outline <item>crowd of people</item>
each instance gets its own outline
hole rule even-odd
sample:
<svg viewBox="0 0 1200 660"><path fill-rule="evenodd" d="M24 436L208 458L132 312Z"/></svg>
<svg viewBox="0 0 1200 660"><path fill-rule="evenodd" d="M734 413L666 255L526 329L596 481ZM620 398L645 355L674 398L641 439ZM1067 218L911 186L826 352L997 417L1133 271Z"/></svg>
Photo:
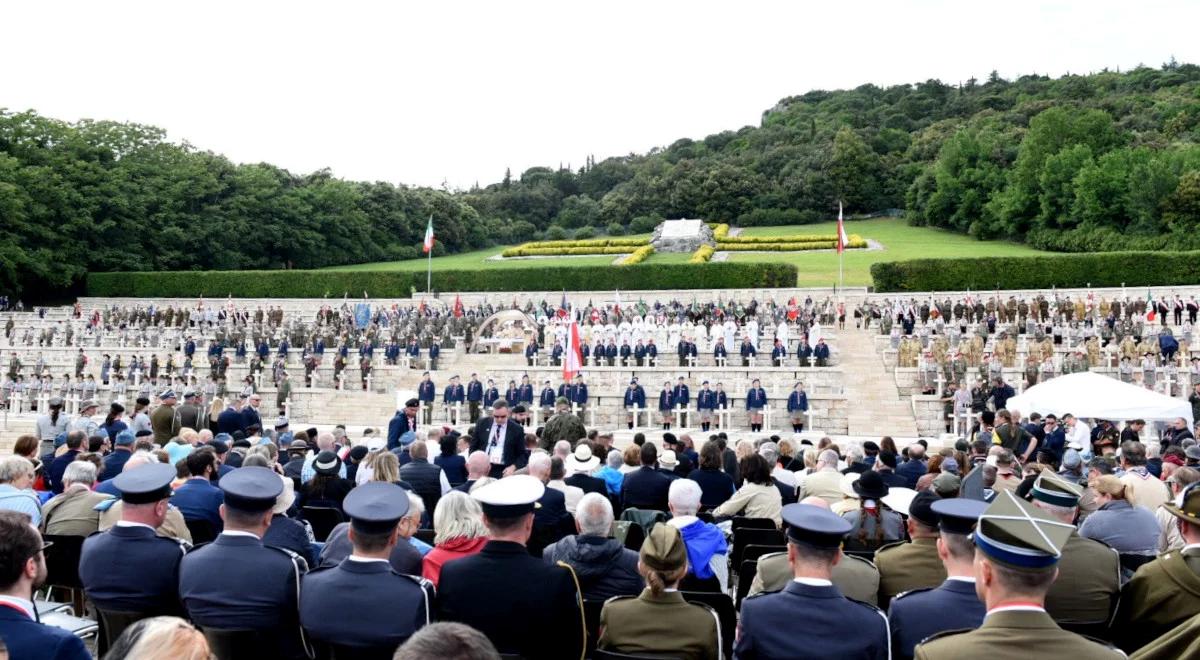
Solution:
<svg viewBox="0 0 1200 660"><path fill-rule="evenodd" d="M46 558L64 538L84 538L77 561L88 610L106 622L96 652L112 658L221 657L231 645L252 645L264 657L303 658L350 652L417 657L460 649L445 657L583 657L594 648L621 653L693 658L944 657L1057 650L1079 657L1120 657L1116 647L1142 658L1186 657L1200 628L1200 485L1200 447L1184 424L1157 443L1142 442L1139 425L1045 419L1040 437L1003 409L954 447L935 448L921 440L900 449L890 437L846 446L779 435L731 442L723 431L696 437L664 431L658 443L639 433L623 449L562 405L540 430L501 398L463 433L420 420L418 401L410 401L387 426L350 437L344 428L291 430L285 418L267 426L239 412L222 431L177 425L174 413L147 428L106 422L89 428L48 418L52 440L23 435L0 469L0 634L12 658L87 658L90 651L67 630L39 623L33 595L48 579ZM177 655L131 655L151 644L180 649ZM768 545L747 556L747 537ZM795 634L795 621L803 621L812 634ZM736 633L721 611L737 617Z"/></svg>

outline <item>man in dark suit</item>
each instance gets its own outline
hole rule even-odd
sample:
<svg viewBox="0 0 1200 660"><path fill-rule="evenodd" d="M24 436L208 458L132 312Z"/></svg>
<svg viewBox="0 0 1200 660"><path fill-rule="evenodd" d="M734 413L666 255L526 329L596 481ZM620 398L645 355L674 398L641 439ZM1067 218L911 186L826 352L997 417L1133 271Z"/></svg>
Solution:
<svg viewBox="0 0 1200 660"><path fill-rule="evenodd" d="M648 442L641 447L641 457L642 467L625 475L621 490L623 509L632 507L668 511L668 495L672 479L656 468L658 453L655 445Z"/></svg>
<svg viewBox="0 0 1200 660"><path fill-rule="evenodd" d="M417 425L417 414L419 407L419 400L414 398L406 401L404 409L398 411L389 423L387 438L387 450L393 450L400 446L399 438L408 431L416 431Z"/></svg>
<svg viewBox="0 0 1200 660"><path fill-rule="evenodd" d="M477 480L488 477L490 473L490 463L487 454L481 451L471 451L468 456L466 462L467 474L467 480L463 483L452 489L469 494L471 488Z"/></svg>
<svg viewBox="0 0 1200 660"><path fill-rule="evenodd" d="M262 427L262 422L259 407L261 404L261 394L255 393L249 396L241 412L243 420L243 430L248 430L252 426L257 426L260 430ZM182 407L181 409L181 419L182 417Z"/></svg>
<svg viewBox="0 0 1200 660"><path fill-rule="evenodd" d="M15 659L34 658L50 660L89 660L91 656L81 639L64 629L39 623L33 604L33 592L43 584L47 575L42 538L26 514L5 510L0 513L0 568L0 638L7 648L8 657Z"/></svg>
<svg viewBox="0 0 1200 660"><path fill-rule="evenodd" d="M510 410L506 401L498 399L493 406L493 416L482 418L476 424L472 435L471 448L472 452L481 451L488 455L490 466L490 477L501 478L507 468L520 469L526 464L524 432L520 424L510 418Z"/></svg>
<svg viewBox="0 0 1200 660"><path fill-rule="evenodd" d="M924 459L925 455L925 447L917 443L915 443L908 447L908 451L909 459L895 469L895 473L906 480L906 487L915 489L918 481L927 471L926 463Z"/></svg>
<svg viewBox="0 0 1200 660"><path fill-rule="evenodd" d="M223 502L222 490L212 484L211 480L217 470L216 461L213 452L205 450L192 452L185 460L191 477L175 490L170 503L180 510L185 520L204 520L210 524L215 532L220 532L223 526L220 508Z"/></svg>
<svg viewBox="0 0 1200 660"><path fill-rule="evenodd" d="M534 511L534 520L532 532L527 544L530 553L536 557L540 557L544 548L571 534L574 530L573 520L566 508L565 495L562 491L546 487L543 494L537 501L538 506ZM550 479L552 459L549 454L538 452L530 456L527 467L529 476L535 477L545 485Z"/></svg>
<svg viewBox="0 0 1200 660"><path fill-rule="evenodd" d="M546 564L540 557L531 557L526 546L534 525L534 503L539 501L547 490L537 478L517 474L478 489L471 495L481 503L490 539L480 552L445 564L440 575L438 591L439 620L464 623L484 633L499 652L533 659L582 657L585 650L582 603L576 580L570 567Z"/></svg>
<svg viewBox="0 0 1200 660"><path fill-rule="evenodd" d="M226 433L231 435L236 431L240 431L244 432L244 418L240 409L243 401L235 397L231 397L225 409L218 416L217 424L219 433Z"/></svg>

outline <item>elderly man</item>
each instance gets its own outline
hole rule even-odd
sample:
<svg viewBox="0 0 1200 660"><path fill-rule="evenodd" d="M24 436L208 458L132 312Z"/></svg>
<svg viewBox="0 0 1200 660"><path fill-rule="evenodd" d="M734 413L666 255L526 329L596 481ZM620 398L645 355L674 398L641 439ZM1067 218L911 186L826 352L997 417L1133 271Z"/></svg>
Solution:
<svg viewBox="0 0 1200 660"><path fill-rule="evenodd" d="M31 490L35 477L34 465L27 459L20 456L11 455L0 459L0 510L10 510L28 515L35 526L41 525L42 515L39 497Z"/></svg>
<svg viewBox="0 0 1200 660"><path fill-rule="evenodd" d="M434 511L441 496L449 492L451 488L445 472L440 466L432 463L428 459L428 445L423 442L414 442L409 449L411 460L400 468L400 479L411 485L413 491L423 499L426 511L430 512Z"/></svg>
<svg viewBox="0 0 1200 660"><path fill-rule="evenodd" d="M837 452L831 449L826 449L819 454L815 472L805 477L800 494L800 499L816 496L825 500L828 504L832 505L842 500L844 495L840 485L843 476L838 470L838 464L839 458Z"/></svg>
<svg viewBox="0 0 1200 660"><path fill-rule="evenodd" d="M316 441L317 447L316 451L309 453L301 470L301 479L302 483L306 483L312 479L316 474L313 464L318 454L325 451L335 451L335 438L331 433L325 432L317 435ZM339 468L339 478L346 478L346 469L343 462Z"/></svg>
<svg viewBox="0 0 1200 660"><path fill-rule="evenodd" d="M564 528L570 516L566 507L566 494L562 491L547 486L551 478L553 460L549 455L536 450L530 457L527 465L528 475L537 479L546 486L534 512L534 521L532 535L527 544L533 554L537 555L548 545L559 540L565 533Z"/></svg>
<svg viewBox="0 0 1200 660"><path fill-rule="evenodd" d="M419 527L424 510L423 500L417 495L409 491L409 509L397 524L399 538L407 542L394 544L388 556L388 561L395 572L415 576L422 575L422 557L427 551L428 545L413 536ZM319 557L319 565L323 567L336 566L352 554L353 546L350 537L350 523L345 522L337 524L330 533Z"/></svg>
<svg viewBox="0 0 1200 660"><path fill-rule="evenodd" d="M45 478L48 488L57 495L63 491L62 477L68 465L75 461L78 456L84 449L84 443L88 437L81 431L71 431L67 434L66 443L66 451L57 457L45 467Z"/></svg>
<svg viewBox="0 0 1200 660"><path fill-rule="evenodd" d="M1170 500L1168 487L1148 472L1146 450L1142 443L1135 441L1127 441L1121 445L1121 462L1124 472L1120 478L1121 482L1126 486L1126 498L1133 506L1139 506L1153 511Z"/></svg>
<svg viewBox="0 0 1200 660"><path fill-rule="evenodd" d="M908 488L915 489L918 481L927 471L927 467L925 459L925 447L917 442L908 447L908 460L896 468L895 473L904 478Z"/></svg>
<svg viewBox="0 0 1200 660"><path fill-rule="evenodd" d="M565 506L568 513L575 514L578 504L584 494L583 489L566 483L563 479L566 475L563 459L555 455L551 460L549 479L546 484L548 488L557 490L563 493L565 500Z"/></svg>
<svg viewBox="0 0 1200 660"><path fill-rule="evenodd" d="M561 560L573 568L579 581L584 600L602 602L614 596L639 594L645 585L637 569L638 554L624 547L618 540L608 537L614 518L611 502L605 496L595 493L587 493L579 502L574 517L578 535L565 537L543 549L543 559L549 565L555 565Z"/></svg>
<svg viewBox="0 0 1200 660"><path fill-rule="evenodd" d="M94 492L92 488L96 482L97 467L89 461L76 461L68 465L63 477L64 491L44 504L42 511L43 519L41 527L45 534L57 535L80 536L86 537L99 530L100 512L94 507L99 503L109 499L108 495Z"/></svg>
<svg viewBox="0 0 1200 660"><path fill-rule="evenodd" d="M1183 549L1185 543L1179 532L1176 522L1177 518L1164 506L1159 506L1155 511L1155 516L1159 523L1161 530L1157 549L1159 554L1171 551ZM1171 492L1171 501L1175 500L1188 486L1200 480L1200 470L1188 467L1179 467L1165 481Z"/></svg>
<svg viewBox="0 0 1200 660"><path fill-rule="evenodd" d="M728 587L728 546L723 532L715 525L700 520L696 515L699 509L702 491L698 483L689 479L676 479L669 487L668 504L672 517L667 523L679 530L687 548L688 560L688 573L698 580L716 582L721 592Z"/></svg>
<svg viewBox="0 0 1200 660"><path fill-rule="evenodd" d="M156 533L160 536L182 540L190 543L192 538L181 512L177 507L169 505L161 523L156 526ZM106 531L111 528L122 519L124 502L120 500L113 500L110 506L102 510L100 520L99 531ZM144 466L158 464L157 458L152 454L146 451L136 451L126 463L121 474L129 473ZM102 482L98 488L98 492L108 492L104 486L111 486L111 494L119 498L123 493L115 487L117 479L107 482ZM102 507L109 502L99 504Z"/></svg>
<svg viewBox="0 0 1200 660"><path fill-rule="evenodd" d="M490 468L490 463L487 453L480 451L474 451L469 454L466 461L467 475L467 480L453 489L466 493L469 493L473 485L479 480L489 476Z"/></svg>
<svg viewBox="0 0 1200 660"><path fill-rule="evenodd" d="M790 489L794 498L796 485L796 477L795 473L785 468L779 464L779 446L774 442L768 441L760 445L758 452L767 462L772 469L771 476L778 484Z"/></svg>

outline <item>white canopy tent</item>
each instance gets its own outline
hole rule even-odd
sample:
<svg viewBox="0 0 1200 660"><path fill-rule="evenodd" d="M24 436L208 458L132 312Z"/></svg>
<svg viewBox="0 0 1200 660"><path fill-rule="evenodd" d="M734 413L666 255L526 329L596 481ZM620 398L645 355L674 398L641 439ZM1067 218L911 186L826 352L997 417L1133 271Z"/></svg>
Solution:
<svg viewBox="0 0 1200 660"><path fill-rule="evenodd" d="M1069 413L1081 418L1098 418L1116 421L1135 419L1150 421L1170 421L1182 417L1192 423L1192 407L1186 400L1171 397L1092 372L1082 372L1057 377L1027 389L1021 394L1008 399L1006 407L1026 415L1034 412L1059 416Z"/></svg>

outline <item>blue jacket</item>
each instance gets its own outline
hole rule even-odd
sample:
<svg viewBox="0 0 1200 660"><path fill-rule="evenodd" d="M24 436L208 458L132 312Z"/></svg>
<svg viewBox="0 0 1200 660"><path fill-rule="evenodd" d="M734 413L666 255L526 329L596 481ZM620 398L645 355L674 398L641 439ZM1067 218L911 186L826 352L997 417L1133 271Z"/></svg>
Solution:
<svg viewBox="0 0 1200 660"><path fill-rule="evenodd" d="M531 384L523 384L518 386L518 394L517 398L518 402L522 402L532 404L534 398L533 393L533 388Z"/></svg>
<svg viewBox="0 0 1200 660"><path fill-rule="evenodd" d="M121 473L125 464L133 454L126 448L119 448L103 458L103 469L97 479L99 481L103 481L113 479Z"/></svg>
<svg viewBox="0 0 1200 660"><path fill-rule="evenodd" d="M788 412L801 411L808 411L808 402L806 393L793 391L789 396L787 404L787 408Z"/></svg>
<svg viewBox="0 0 1200 660"><path fill-rule="evenodd" d="M414 431L418 421L414 418L413 422L410 426L409 420L404 410L399 410L393 418L389 421L387 439L387 449L391 450L399 447L399 438L405 433L409 431Z"/></svg>
<svg viewBox="0 0 1200 660"><path fill-rule="evenodd" d="M316 569L304 576L299 605L301 624L312 637L323 642L346 646L393 648L403 643L418 630L429 623L431 614L432 584L419 576L399 574L385 561L358 562L347 558L335 566ZM371 607L363 608L362 603L370 603ZM344 616L348 612L354 612L354 616Z"/></svg>
<svg viewBox="0 0 1200 660"><path fill-rule="evenodd" d="M223 503L223 493L218 487L211 484L208 480L201 477L193 477L184 482L180 487L175 490L171 498L171 504L179 509L185 520L190 519L199 519L208 521L214 526L214 530L219 531L223 529L223 521L218 510Z"/></svg>
<svg viewBox="0 0 1200 660"><path fill-rule="evenodd" d="M551 388L547 386L541 392L539 398L539 406L544 407L550 407L554 406L556 397L555 391Z"/></svg>
<svg viewBox="0 0 1200 660"><path fill-rule="evenodd" d="M821 359L826 359L830 357L830 350L827 344L819 344L814 348L813 353L814 357Z"/></svg>
<svg viewBox="0 0 1200 660"><path fill-rule="evenodd" d="M430 359L437 359L440 355L440 344L436 343L430 345L429 351L429 355Z"/></svg>
<svg viewBox="0 0 1200 660"><path fill-rule="evenodd" d="M460 383L459 385L449 385L445 388L443 396L443 401L447 403L461 403L465 401L465 392L463 387Z"/></svg>
<svg viewBox="0 0 1200 660"><path fill-rule="evenodd" d="M672 410L673 406L672 393L668 390L662 390L659 395L658 409L662 411Z"/></svg>
<svg viewBox="0 0 1200 660"><path fill-rule="evenodd" d="M728 355L727 349L723 344L719 344L714 347L713 352L714 358L719 357L727 357Z"/></svg>
<svg viewBox="0 0 1200 660"><path fill-rule="evenodd" d="M697 396L697 410L712 410L716 408L716 399L714 391L707 389L702 389Z"/></svg>
<svg viewBox="0 0 1200 660"><path fill-rule="evenodd" d="M685 407L690 403L690 392L687 385L676 385L672 391L672 400L674 405L682 405Z"/></svg>
<svg viewBox="0 0 1200 660"><path fill-rule="evenodd" d="M667 511L668 493L672 479L664 473L650 467L643 466L638 469L625 474L621 489L622 503L622 508L636 507L642 509L651 509Z"/></svg>
<svg viewBox="0 0 1200 660"><path fill-rule="evenodd" d="M903 593L893 599L889 607L889 623L892 637L893 657L899 659L913 658L915 646L930 635L949 630L978 628L982 623L987 610L977 597L973 583L956 580L947 580L939 586L931 589L920 589Z"/></svg>
<svg viewBox="0 0 1200 660"><path fill-rule="evenodd" d="M178 582L180 562L190 546L180 540L158 536L153 529L139 526L115 526L103 533L95 534L85 539L79 565L79 574L87 596L101 608L119 611L182 615L178 592Z"/></svg>
<svg viewBox="0 0 1200 660"><path fill-rule="evenodd" d="M218 431L222 433L227 433L231 435L236 431L244 431L244 419L240 411L228 407L218 415L217 425L218 423Z"/></svg>
<svg viewBox="0 0 1200 660"><path fill-rule="evenodd" d="M40 623L25 615L9 607L0 607L0 637L7 647L9 657L15 660L91 660L91 656L82 640L65 629Z"/></svg>
<svg viewBox="0 0 1200 660"><path fill-rule="evenodd" d="M586 383L580 383L572 387L572 391L568 398L573 402L582 405L587 403L588 399L588 387Z"/></svg>
<svg viewBox="0 0 1200 660"><path fill-rule="evenodd" d="M866 660L887 660L890 656L888 622L883 613L872 606L845 598L835 586L811 586L792 581L781 592L761 594L746 598L742 603L739 634L735 646L735 657L745 660L760 658L856 658ZM828 632L818 636L796 634L795 621L803 621L813 629Z"/></svg>
<svg viewBox="0 0 1200 660"><path fill-rule="evenodd" d="M483 398L483 387L482 383L475 381L470 381L466 386L466 401L473 402L481 401Z"/></svg>
<svg viewBox="0 0 1200 660"><path fill-rule="evenodd" d="M534 342L531 342L526 348L524 352L525 356L529 358L537 355L539 351L538 345Z"/></svg>
<svg viewBox="0 0 1200 660"><path fill-rule="evenodd" d="M490 407L495 401L499 399L499 392L497 388L493 387L485 390L482 395L482 404L486 407Z"/></svg>
<svg viewBox="0 0 1200 660"><path fill-rule="evenodd" d="M760 387L748 390L746 398L746 409L757 408L762 408L766 406L767 402L767 395L764 389Z"/></svg>
<svg viewBox="0 0 1200 660"><path fill-rule="evenodd" d="M788 354L787 350L785 346L780 345L773 347L771 354L772 359L786 358Z"/></svg>
<svg viewBox="0 0 1200 660"><path fill-rule="evenodd" d="M740 348L740 355L743 357L756 356L757 352L756 348L751 344L743 343Z"/></svg>
<svg viewBox="0 0 1200 660"><path fill-rule="evenodd" d="M426 381L422 380L418 386L418 399L423 402L430 403L435 400L436 392L436 387L432 380Z"/></svg>
<svg viewBox="0 0 1200 660"><path fill-rule="evenodd" d="M632 389L627 389L624 394L623 406L627 408L645 408L645 394L644 389L640 386L636 386Z"/></svg>

